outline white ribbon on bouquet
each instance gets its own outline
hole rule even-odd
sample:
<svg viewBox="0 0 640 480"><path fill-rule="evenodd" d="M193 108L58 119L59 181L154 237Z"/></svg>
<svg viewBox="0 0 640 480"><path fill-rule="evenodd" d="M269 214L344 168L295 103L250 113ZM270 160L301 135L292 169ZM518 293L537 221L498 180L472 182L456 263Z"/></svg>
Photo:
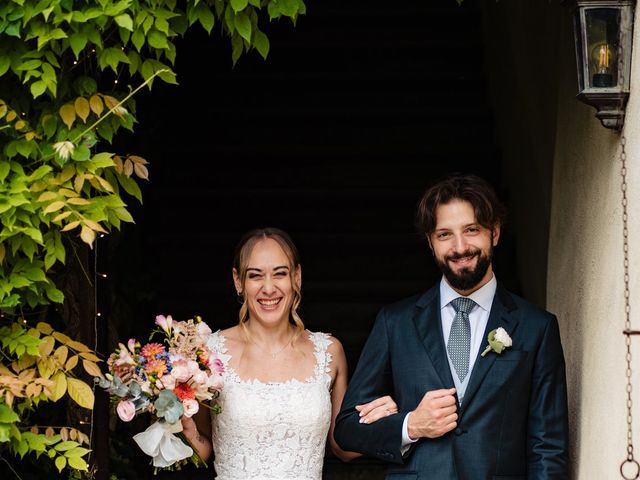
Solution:
<svg viewBox="0 0 640 480"><path fill-rule="evenodd" d="M161 421L156 421L144 431L135 435L133 438L145 454L150 455L153 459L153 465L160 468L167 467L181 460L189 458L194 454L192 448L184 444L182 440L173 434L182 432L182 425L179 421L172 424Z"/></svg>

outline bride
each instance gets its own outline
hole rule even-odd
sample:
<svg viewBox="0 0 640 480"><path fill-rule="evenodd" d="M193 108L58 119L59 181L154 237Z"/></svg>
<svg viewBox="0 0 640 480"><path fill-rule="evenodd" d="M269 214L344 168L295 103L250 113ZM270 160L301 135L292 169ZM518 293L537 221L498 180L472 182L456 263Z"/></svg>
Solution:
<svg viewBox="0 0 640 480"><path fill-rule="evenodd" d="M208 409L201 409L196 418L183 418L183 432L202 459L208 460L213 450L215 456L214 464L218 480L274 479L321 480L325 443L337 457L347 461L360 454L340 450L333 437L334 422L347 386L347 366L344 351L339 341L328 334L306 330L297 312L301 298L301 268L296 247L286 233L273 227L251 231L245 235L236 249L233 271L234 284L242 303L237 326L212 334L209 345L222 361L225 367L223 391L217 401L221 408L221 413L208 420ZM396 403L388 395L359 407L362 423L371 423L385 416L397 413Z"/></svg>

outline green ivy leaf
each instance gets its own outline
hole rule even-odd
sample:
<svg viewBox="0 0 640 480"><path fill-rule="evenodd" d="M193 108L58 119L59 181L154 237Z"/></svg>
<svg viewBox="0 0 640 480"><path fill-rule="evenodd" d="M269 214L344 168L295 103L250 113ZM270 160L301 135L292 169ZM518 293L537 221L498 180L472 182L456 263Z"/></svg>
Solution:
<svg viewBox="0 0 640 480"><path fill-rule="evenodd" d="M72 155L72 159L78 162L83 162L89 160L89 159L91 155L90 149L85 145L83 144L79 144L75 149Z"/></svg>
<svg viewBox="0 0 640 480"><path fill-rule="evenodd" d="M168 48L167 38L165 34L155 29L154 29L149 32L147 39L149 45L154 48L160 49L164 49Z"/></svg>
<svg viewBox="0 0 640 480"><path fill-rule="evenodd" d="M20 418L12 409L3 403L0 403L0 423L8 423L19 422Z"/></svg>
<svg viewBox="0 0 640 480"><path fill-rule="evenodd" d="M215 17L209 7L203 2L196 7L195 12L197 16L198 20L204 29L210 34L215 24Z"/></svg>
<svg viewBox="0 0 640 480"><path fill-rule="evenodd" d="M269 40L265 34L261 30L256 30L254 36L254 43L255 47L263 58L265 61L269 53L270 45Z"/></svg>
<svg viewBox="0 0 640 480"><path fill-rule="evenodd" d="M133 32L133 21L131 17L127 14L123 14L116 16L114 19L118 26L127 30Z"/></svg>
<svg viewBox="0 0 640 480"><path fill-rule="evenodd" d="M37 98L45 92L47 91L47 83L43 80L38 80L37 82L33 82L29 88L31 91L31 95L33 95L33 98Z"/></svg>
<svg viewBox="0 0 640 480"><path fill-rule="evenodd" d="M80 31L81 32L77 32L69 37L69 42L73 52L76 58L77 59L82 51L86 46L88 41L88 37L84 32Z"/></svg>
<svg viewBox="0 0 640 480"><path fill-rule="evenodd" d="M0 76L4 75L8 70L11 64L11 59L7 54L3 53L0 56Z"/></svg>
<svg viewBox="0 0 640 480"><path fill-rule="evenodd" d="M230 4L233 9L236 13L241 11L245 9L246 8L248 4L248 0L230 0Z"/></svg>
<svg viewBox="0 0 640 480"><path fill-rule="evenodd" d="M47 298L53 302L58 303L63 303L64 299L64 294L59 290L53 286L49 284L45 286L45 291Z"/></svg>
<svg viewBox="0 0 640 480"><path fill-rule="evenodd" d="M235 15L234 24L236 29L242 38L243 38L248 42L250 42L252 29L251 21L247 15L243 12L239 12Z"/></svg>

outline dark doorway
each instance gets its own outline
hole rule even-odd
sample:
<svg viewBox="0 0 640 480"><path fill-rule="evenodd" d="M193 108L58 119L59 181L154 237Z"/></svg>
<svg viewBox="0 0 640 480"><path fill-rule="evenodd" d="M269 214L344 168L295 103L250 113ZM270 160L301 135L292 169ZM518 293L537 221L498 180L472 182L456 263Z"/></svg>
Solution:
<svg viewBox="0 0 640 480"><path fill-rule="evenodd" d="M180 320L200 314L214 329L229 327L237 322L237 305L231 279L231 261L234 245L244 231L261 226L277 226L289 232L301 251L303 267L303 318L310 329L330 332L342 341L352 370L380 306L429 288L438 278L425 243L412 228L415 205L426 184L449 171L476 172L501 189L501 166L483 73L480 9L468 0L460 8L454 0L390 2L325 0L307 3L308 12L294 28L284 22L270 24L271 54L265 63L253 52L231 67L229 42L194 31L178 43L177 71L180 87L155 84L152 93L139 96L138 123L134 137L120 139L119 152L139 154L150 161L151 181L144 189L145 207L134 209L137 223L106 242L98 260L109 273L111 294L103 293L102 302L110 305L110 343L149 331L156 314L171 314ZM383 478L384 465L365 458L346 466L327 456L325 478ZM497 253L496 275L512 290L519 291L508 230Z"/></svg>

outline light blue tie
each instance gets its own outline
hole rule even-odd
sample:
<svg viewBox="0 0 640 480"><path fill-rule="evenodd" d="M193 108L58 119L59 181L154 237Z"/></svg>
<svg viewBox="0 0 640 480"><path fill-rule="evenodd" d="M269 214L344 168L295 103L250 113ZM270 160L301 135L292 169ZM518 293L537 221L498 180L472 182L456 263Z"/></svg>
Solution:
<svg viewBox="0 0 640 480"><path fill-rule="evenodd" d="M452 325L447 345L447 350L452 363L460 381L463 382L469 371L469 360L471 331L470 327L469 312L475 307L476 303L471 299L464 297L458 297L450 302L456 312Z"/></svg>

